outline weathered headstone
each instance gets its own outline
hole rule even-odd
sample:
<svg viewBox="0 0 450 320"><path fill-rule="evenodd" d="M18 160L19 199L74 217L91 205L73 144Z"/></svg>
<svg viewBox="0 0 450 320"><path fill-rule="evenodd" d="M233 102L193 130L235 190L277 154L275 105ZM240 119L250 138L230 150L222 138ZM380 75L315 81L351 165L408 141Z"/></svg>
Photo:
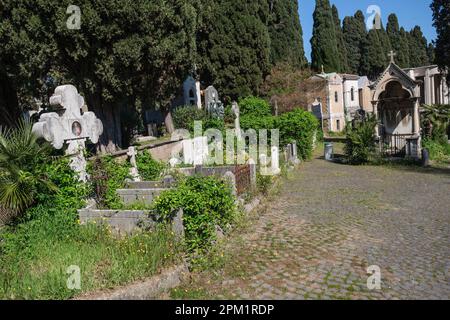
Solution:
<svg viewBox="0 0 450 320"><path fill-rule="evenodd" d="M184 104L186 105L190 105L195 106L200 109L201 109L201 101L200 86L200 82L196 80L191 76L190 76L184 81L183 86Z"/></svg>
<svg viewBox="0 0 450 320"><path fill-rule="evenodd" d="M278 147L274 146L272 146L271 151L271 170L273 175L276 175L280 173L281 171L279 165L279 151Z"/></svg>
<svg viewBox="0 0 450 320"><path fill-rule="evenodd" d="M179 209L179 210L173 220L172 225L172 230L178 240L182 240L184 238L185 234L183 216L183 209Z"/></svg>
<svg viewBox="0 0 450 320"><path fill-rule="evenodd" d="M81 181L87 181L86 166L86 161L84 158L85 143L88 138L93 143L97 143L101 134L103 133L103 126L101 121L97 118L93 112L85 112L81 115L81 109L84 105L84 98L80 95L75 87L71 85L64 85L56 88L54 93L50 98L50 105L56 108L58 112L51 112L42 114L38 122L33 125L33 132L39 137L43 138L52 144L55 149L62 149L65 143L68 145L66 154L71 156L71 168L78 173Z"/></svg>
<svg viewBox="0 0 450 320"><path fill-rule="evenodd" d="M229 183L232 189L233 196L237 194L236 179L234 173L230 171L227 171L224 175L224 177L225 181Z"/></svg>
<svg viewBox="0 0 450 320"><path fill-rule="evenodd" d="M223 118L224 114L224 108L223 103L219 100L219 96L218 91L212 86L210 86L205 89L205 104L206 110L211 116L219 118Z"/></svg>

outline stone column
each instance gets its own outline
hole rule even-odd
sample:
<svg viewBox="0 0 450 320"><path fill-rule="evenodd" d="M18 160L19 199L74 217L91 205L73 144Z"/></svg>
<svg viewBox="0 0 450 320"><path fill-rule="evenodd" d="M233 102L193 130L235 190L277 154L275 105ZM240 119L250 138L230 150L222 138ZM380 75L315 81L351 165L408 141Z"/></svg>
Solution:
<svg viewBox="0 0 450 320"><path fill-rule="evenodd" d="M426 70L424 80L424 86L425 100L425 104L430 104L432 103L431 96L431 80L430 71L428 70Z"/></svg>
<svg viewBox="0 0 450 320"><path fill-rule="evenodd" d="M433 75L431 76L430 77L430 104L435 104L436 101L435 96L435 76Z"/></svg>
<svg viewBox="0 0 450 320"><path fill-rule="evenodd" d="M373 114L374 114L376 120L379 121L378 108L378 102L376 102L372 101L373 110ZM376 133L375 133L377 138L381 137L380 136L379 131L379 125L376 125L375 129Z"/></svg>
<svg viewBox="0 0 450 320"><path fill-rule="evenodd" d="M413 133L415 136L419 136L420 134L420 120L419 105L419 101L417 98L414 102L413 115Z"/></svg>
<svg viewBox="0 0 450 320"><path fill-rule="evenodd" d="M197 80L195 84L196 88L196 92L197 104L198 109L202 109L201 91L200 81Z"/></svg>

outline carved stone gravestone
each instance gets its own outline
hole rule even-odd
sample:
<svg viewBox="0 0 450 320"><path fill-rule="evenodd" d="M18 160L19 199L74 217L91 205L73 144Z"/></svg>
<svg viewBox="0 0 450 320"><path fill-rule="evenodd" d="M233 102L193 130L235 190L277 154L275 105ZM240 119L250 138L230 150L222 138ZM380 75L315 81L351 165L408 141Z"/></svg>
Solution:
<svg viewBox="0 0 450 320"><path fill-rule="evenodd" d="M206 110L210 115L214 117L223 118L224 114L224 108L223 103L219 100L219 96L218 91L212 86L210 86L205 89L205 104Z"/></svg>
<svg viewBox="0 0 450 320"><path fill-rule="evenodd" d="M229 171L227 171L224 175L223 177L226 182L230 185L232 192L233 195L237 195L236 177L235 176L233 172Z"/></svg>
<svg viewBox="0 0 450 320"><path fill-rule="evenodd" d="M201 109L201 101L200 86L200 82L196 80L191 76L190 76L184 81L183 86L184 105L189 105L196 106L197 108Z"/></svg>
<svg viewBox="0 0 450 320"><path fill-rule="evenodd" d="M41 115L38 122L33 125L33 131L37 136L42 138L51 143L54 148L59 149L63 148L64 144L67 144L66 155L71 155L71 168L77 172L81 181L86 181L88 177L86 170L86 161L84 157L85 142L88 138L92 143L98 143L100 135L103 133L103 126L101 121L97 118L93 112L87 112L81 113L81 110L84 105L84 98L80 95L75 87L71 85L64 85L56 88L54 93L50 98L50 105L56 109L56 112L45 113Z"/></svg>

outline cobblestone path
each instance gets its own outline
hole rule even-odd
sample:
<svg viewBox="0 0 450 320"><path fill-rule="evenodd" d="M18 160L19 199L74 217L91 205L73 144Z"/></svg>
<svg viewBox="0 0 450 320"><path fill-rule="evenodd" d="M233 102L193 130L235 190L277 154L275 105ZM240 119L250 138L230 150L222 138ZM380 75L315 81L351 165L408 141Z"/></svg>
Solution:
<svg viewBox="0 0 450 320"><path fill-rule="evenodd" d="M230 257L218 273L210 271L194 275L191 281L179 290L202 292L204 298L259 299L450 299L449 273L450 263L450 171L403 167L349 166L327 162L318 159L304 164L283 183L278 195L274 196L266 211L258 214L245 233L229 241L224 253ZM367 266L378 265L381 272L381 289L369 290L367 286Z"/></svg>

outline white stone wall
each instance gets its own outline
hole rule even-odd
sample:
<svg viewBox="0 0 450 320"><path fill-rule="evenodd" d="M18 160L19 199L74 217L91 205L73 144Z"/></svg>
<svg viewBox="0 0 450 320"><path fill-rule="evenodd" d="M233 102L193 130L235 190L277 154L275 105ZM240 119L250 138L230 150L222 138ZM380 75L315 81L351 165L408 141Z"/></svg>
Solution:
<svg viewBox="0 0 450 320"><path fill-rule="evenodd" d="M344 106L347 114L347 120L351 120L354 113L355 112L359 109L359 89L358 80L345 80L343 84L343 86ZM352 97L352 88L353 90L353 100Z"/></svg>

